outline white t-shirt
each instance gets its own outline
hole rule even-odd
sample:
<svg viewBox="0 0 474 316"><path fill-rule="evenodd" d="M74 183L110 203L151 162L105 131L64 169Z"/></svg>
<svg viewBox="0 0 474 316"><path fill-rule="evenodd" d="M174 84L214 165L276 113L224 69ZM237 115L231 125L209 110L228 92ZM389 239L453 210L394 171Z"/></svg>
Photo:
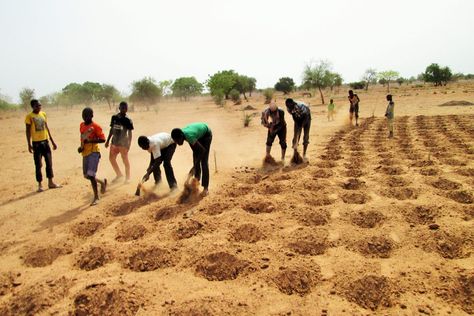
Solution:
<svg viewBox="0 0 474 316"><path fill-rule="evenodd" d="M148 137L150 144L150 146L148 150L152 154L154 159L161 157L161 150L165 148L174 143L174 142L169 133L162 132Z"/></svg>

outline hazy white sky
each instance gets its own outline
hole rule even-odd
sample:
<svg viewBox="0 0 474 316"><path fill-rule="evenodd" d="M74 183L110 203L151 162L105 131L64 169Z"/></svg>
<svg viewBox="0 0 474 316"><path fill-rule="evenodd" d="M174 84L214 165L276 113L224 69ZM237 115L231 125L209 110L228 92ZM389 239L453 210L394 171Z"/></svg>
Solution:
<svg viewBox="0 0 474 316"><path fill-rule="evenodd" d="M473 0L325 0L237 0L167 0L0 0L0 92L17 100L19 90L24 87L35 88L37 97L61 90L67 83L90 81L113 84L122 92L129 93L131 81L151 76L158 81L183 76L194 76L202 82L218 70L233 69L242 74L255 77L259 88L271 86L281 77L290 76L300 84L304 64L313 59L329 59L333 64L333 69L341 74L346 82L359 80L363 72L370 67L380 70L394 69L404 76L418 75L432 62L450 66L454 72L474 73L474 45Z"/></svg>

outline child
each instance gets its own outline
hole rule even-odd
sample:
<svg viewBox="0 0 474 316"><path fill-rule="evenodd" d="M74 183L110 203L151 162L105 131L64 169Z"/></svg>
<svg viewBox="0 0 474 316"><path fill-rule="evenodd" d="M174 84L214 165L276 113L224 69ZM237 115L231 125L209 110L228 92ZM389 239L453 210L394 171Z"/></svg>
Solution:
<svg viewBox="0 0 474 316"><path fill-rule="evenodd" d="M212 140L212 132L206 123L192 123L181 129L178 128L172 129L171 136L175 143L181 146L185 140L188 142L193 152L193 166L194 176L197 180L201 178L201 167L202 169L202 180L201 182L204 189L200 195L204 196L208 195L209 177L209 166L208 164L210 148Z"/></svg>
<svg viewBox="0 0 474 316"><path fill-rule="evenodd" d="M96 123L92 121L93 115L93 110L87 106L82 112L82 117L84 121L80 125L81 141L81 145L78 149L78 152L82 154L83 158L83 174L85 178L90 180L94 194L94 199L90 205L92 206L97 204L99 199L97 184L98 181L101 186L101 194L105 194L107 182L106 178L103 181L96 179L96 174L100 158L100 154L99 143L105 143L105 136L102 131L102 128Z"/></svg>
<svg viewBox="0 0 474 316"><path fill-rule="evenodd" d="M119 113L112 116L110 126L109 134L104 147L108 148L110 139L112 138L112 145L110 146L109 159L116 174L116 178L111 182L116 182L122 178L123 176L117 163L116 159L118 154L120 153L124 164L126 177L125 182L127 184L130 179L130 165L128 157L128 153L130 148L132 137L132 130L134 129L132 120L126 115L128 109L128 105L126 102L122 101L119 106Z"/></svg>
<svg viewBox="0 0 474 316"><path fill-rule="evenodd" d="M386 96L386 100L390 103L388 103L385 115L387 118L389 133L389 138L393 138L393 130L394 110L394 103L392 100L392 94L391 96L390 94Z"/></svg>
<svg viewBox="0 0 474 316"><path fill-rule="evenodd" d="M335 106L333 102L333 99L330 99L330 103L328 105L328 121L333 120L334 120L334 110Z"/></svg>
<svg viewBox="0 0 474 316"><path fill-rule="evenodd" d="M33 154L36 172L36 179L38 183L38 187L37 192L43 192L42 182L43 178L41 169L42 165L42 157L44 157L46 168L46 175L48 179L48 188L52 189L62 187L53 182L52 156L50 147L48 141L48 136L53 146L53 150L57 150L57 146L53 139L47 123L47 118L45 112L41 111L41 105L39 101L33 98L30 103L33 111L27 115L25 119L26 129L26 136L28 147L28 151Z"/></svg>
<svg viewBox="0 0 474 316"><path fill-rule="evenodd" d="M354 114L355 114L356 124L356 126L358 126L359 110L359 104L360 100L358 96L358 95L353 93L353 90L349 90L348 93L349 93L348 98L348 99L350 103L350 122L352 126L352 122Z"/></svg>
<svg viewBox="0 0 474 316"><path fill-rule="evenodd" d="M262 113L261 121L262 125L268 129L266 145L266 155L270 157L271 148L276 136L278 136L281 149L281 159L284 163L285 158L285 154L287 146L286 139L287 129L285 120L284 116L285 112L276 105L275 102L271 102L268 108L265 109Z"/></svg>
<svg viewBox="0 0 474 316"><path fill-rule="evenodd" d="M171 162L174 153L176 148L176 144L169 133L159 133L149 137L141 136L138 139L139 147L149 152L151 156L149 165L145 175L142 180L142 183L148 181L150 174L153 173L156 186L161 182L161 174L160 165L163 163L168 184L171 190L175 190L177 188L177 184Z"/></svg>

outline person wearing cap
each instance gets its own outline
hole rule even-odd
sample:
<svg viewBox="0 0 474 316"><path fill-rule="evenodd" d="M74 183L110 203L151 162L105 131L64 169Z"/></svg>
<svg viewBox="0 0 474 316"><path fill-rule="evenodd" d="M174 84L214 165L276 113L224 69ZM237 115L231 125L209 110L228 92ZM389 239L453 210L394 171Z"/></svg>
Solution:
<svg viewBox="0 0 474 316"><path fill-rule="evenodd" d="M304 132L303 141L303 159L306 159L306 155L307 149L309 142L309 134L311 123L311 114L310 110L308 106L302 102L296 102L292 99L288 98L285 102L288 112L292 115L294 122L294 135L292 143L292 149L297 150L298 145L301 135L302 131Z"/></svg>
<svg viewBox="0 0 474 316"><path fill-rule="evenodd" d="M125 184L130 180L130 163L128 157L128 153L131 145L132 137L132 131L134 128L132 120L127 115L128 106L127 102L122 101L119 105L119 113L112 116L111 118L109 134L105 143L105 147L108 148L111 139L111 144L109 154L109 159L116 174L116 178L111 182L116 182L121 179L123 175L116 161L119 152L125 167L125 175L126 173Z"/></svg>
<svg viewBox="0 0 474 316"><path fill-rule="evenodd" d="M38 183L38 187L37 192L43 192L42 182L43 178L41 167L42 169L42 158L44 158L46 167L46 175L48 179L48 188L52 189L62 187L54 183L53 178L54 177L52 165L52 156L51 149L49 145L48 138L51 142L54 150L58 148L54 141L47 123L47 117L45 112L41 111L42 104L38 100L34 99L30 103L33 110L25 116L26 136L28 147L28 151L33 154L36 172L36 180Z"/></svg>
<svg viewBox="0 0 474 316"><path fill-rule="evenodd" d="M167 181L170 189L173 190L177 188L177 182L175 178L173 169L171 162L173 156L176 148L176 144L169 133L162 132L148 137L144 136L140 136L138 139L138 144L140 148L149 152L150 154L150 162L145 175L142 179L142 183L148 181L150 174L153 173L156 186L161 182L161 171L160 166L162 162L163 164Z"/></svg>
<svg viewBox="0 0 474 316"><path fill-rule="evenodd" d="M188 125L183 128L176 128L171 131L171 136L174 141L179 146L183 145L184 141L188 142L193 152L193 167L189 173L193 172L195 178L201 181L201 169L202 171L202 179L201 183L204 189L201 193L202 197L208 195L209 177L209 164L208 164L210 148L212 141L212 132L208 125L200 122L196 122Z"/></svg>
<svg viewBox="0 0 474 316"><path fill-rule="evenodd" d="M285 158L285 154L287 146L286 139L287 129L285 120L284 115L285 114L284 110L279 108L273 100L268 107L262 112L261 120L261 124L268 129L266 144L266 155L270 157L271 148L276 136L278 136L281 149L281 159L284 163Z"/></svg>

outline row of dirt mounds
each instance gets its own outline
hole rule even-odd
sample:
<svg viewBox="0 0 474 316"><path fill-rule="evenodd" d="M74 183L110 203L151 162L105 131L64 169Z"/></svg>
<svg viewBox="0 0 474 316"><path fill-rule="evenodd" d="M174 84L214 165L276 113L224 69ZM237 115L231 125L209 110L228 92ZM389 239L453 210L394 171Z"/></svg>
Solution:
<svg viewBox="0 0 474 316"><path fill-rule="evenodd" d="M139 295L131 289L120 286L110 286L103 283L99 284L91 284L77 294L74 299L74 305L72 315L78 316L93 315L106 315L110 316L117 315L124 315L129 316L134 315L138 312L140 305Z"/></svg>
<svg viewBox="0 0 474 316"><path fill-rule="evenodd" d="M469 314L474 314L474 273L469 273L463 272L455 276L445 276L443 275L439 277L439 284L435 290L435 293L442 298L446 300L455 304L459 305L462 310Z"/></svg>
<svg viewBox="0 0 474 316"><path fill-rule="evenodd" d="M294 294L298 295L303 296L311 292L311 289L316 286L320 278L319 271L319 267L313 267L313 271L311 271L302 267L296 268L283 268L273 277L273 281L281 292L288 295L292 295Z"/></svg>
<svg viewBox="0 0 474 316"><path fill-rule="evenodd" d="M232 239L239 242L254 243L261 240L265 238L264 234L258 226L248 223L250 224L245 224L241 225L238 227L231 233Z"/></svg>
<svg viewBox="0 0 474 316"><path fill-rule="evenodd" d="M90 220L86 221L82 221L74 225L71 229L73 234L78 237L83 238L90 237L103 227L104 225L102 222L94 220Z"/></svg>
<svg viewBox="0 0 474 316"><path fill-rule="evenodd" d="M115 239L120 242L126 242L134 240L137 240L143 237L144 237L147 232L147 230L145 226L140 224L132 224L124 223L117 229L117 233Z"/></svg>
<svg viewBox="0 0 474 316"><path fill-rule="evenodd" d="M128 258L124 264L124 266L130 269L130 270L139 272L152 271L160 268L164 268L169 267L175 265L176 259L172 252L166 249L161 248L157 247L152 247L143 250L139 250L134 253Z"/></svg>
<svg viewBox="0 0 474 316"><path fill-rule="evenodd" d="M377 211L371 210L369 211L363 212L365 211L361 211L354 213L353 212L350 216L351 221L353 224L362 228L373 228L377 226L382 224L385 218L383 214Z"/></svg>
<svg viewBox="0 0 474 316"><path fill-rule="evenodd" d="M88 271L96 269L103 266L107 263L111 261L113 258L111 251L98 246L94 246L89 249L80 253L77 260L77 266L81 269Z"/></svg>

